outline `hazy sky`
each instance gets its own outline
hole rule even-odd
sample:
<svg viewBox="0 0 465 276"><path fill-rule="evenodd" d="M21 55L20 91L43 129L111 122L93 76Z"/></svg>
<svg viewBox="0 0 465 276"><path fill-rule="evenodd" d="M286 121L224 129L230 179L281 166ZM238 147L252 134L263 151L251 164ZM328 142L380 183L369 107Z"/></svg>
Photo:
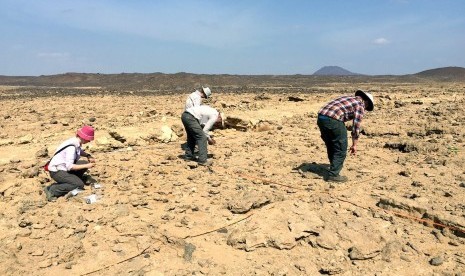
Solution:
<svg viewBox="0 0 465 276"><path fill-rule="evenodd" d="M196 1L114 0L0 0L0 75L46 75L70 72L103 73L161 72L166 73L186 72L212 74L311 74L324 66L335 65L357 73L377 75L382 74L408 74L439 67L454 66L465 67L465 0L227 0Z"/></svg>

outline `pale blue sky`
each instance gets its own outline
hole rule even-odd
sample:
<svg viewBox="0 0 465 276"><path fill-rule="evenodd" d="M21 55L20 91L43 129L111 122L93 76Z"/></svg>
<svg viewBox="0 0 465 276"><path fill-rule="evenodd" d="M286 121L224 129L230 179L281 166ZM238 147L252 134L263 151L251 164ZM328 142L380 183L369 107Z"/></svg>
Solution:
<svg viewBox="0 0 465 276"><path fill-rule="evenodd" d="M0 0L0 75L45 75L72 72L95 73L147 73L158 72L169 73L184 72L208 74L312 74L323 66L336 65L357 73L374 75L387 74L408 74L439 67L454 66L465 67L465 0L241 0L219 1L92 0Z"/></svg>

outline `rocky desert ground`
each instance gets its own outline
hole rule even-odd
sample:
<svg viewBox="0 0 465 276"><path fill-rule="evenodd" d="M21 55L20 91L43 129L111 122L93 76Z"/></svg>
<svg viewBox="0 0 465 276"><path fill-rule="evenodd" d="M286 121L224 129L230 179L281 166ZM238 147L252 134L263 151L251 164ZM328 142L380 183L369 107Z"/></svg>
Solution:
<svg viewBox="0 0 465 276"><path fill-rule="evenodd" d="M0 260L0 275L465 275L465 135L464 124L465 82L346 82L322 83L317 87L278 87L238 89L211 84L214 95L208 103L224 112L228 116L226 128L212 131L218 145L208 147L215 164L208 169L182 159L185 137L180 119L186 97L193 89L174 89L165 93L152 93L135 90L107 91L97 87L55 87L1 86L0 91ZM321 178L327 164L325 148L316 125L317 112L324 103L341 94L352 94L358 88L370 90L376 98L375 111L365 117L358 155L348 157L342 173L351 178L347 184L330 185ZM41 167L62 141L74 135L82 124L92 124L96 130L96 140L84 147L97 158L97 164L89 173L102 187L96 190L91 184L77 196L46 202L42 189L52 181ZM97 193L99 201L87 205L85 197Z"/></svg>

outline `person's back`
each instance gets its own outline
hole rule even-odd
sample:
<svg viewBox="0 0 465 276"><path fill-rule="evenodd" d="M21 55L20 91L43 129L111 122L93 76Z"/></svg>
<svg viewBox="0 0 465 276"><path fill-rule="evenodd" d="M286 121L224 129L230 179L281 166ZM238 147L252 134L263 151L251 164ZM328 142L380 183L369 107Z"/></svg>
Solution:
<svg viewBox="0 0 465 276"><path fill-rule="evenodd" d="M197 90L190 94L186 100L185 105L185 110L186 110L192 107L199 106L202 104L202 100L210 97L211 93L211 92L210 88L206 87L203 87L199 90L201 91Z"/></svg>
<svg viewBox="0 0 465 276"><path fill-rule="evenodd" d="M185 110L186 110L195 106L200 106L202 102L201 92L197 90L190 94L186 100L185 106Z"/></svg>
<svg viewBox="0 0 465 276"><path fill-rule="evenodd" d="M211 107L207 105L199 105L201 106L196 106L186 109L186 112L190 113L192 115L199 121L200 125L204 125L204 129L206 133L212 128L216 121L218 117L219 113L216 109Z"/></svg>

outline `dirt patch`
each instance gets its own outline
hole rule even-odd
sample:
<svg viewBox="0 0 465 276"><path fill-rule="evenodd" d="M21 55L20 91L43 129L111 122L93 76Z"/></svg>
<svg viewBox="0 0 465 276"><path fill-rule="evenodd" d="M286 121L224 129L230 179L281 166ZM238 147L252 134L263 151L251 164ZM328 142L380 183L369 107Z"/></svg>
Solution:
<svg viewBox="0 0 465 276"><path fill-rule="evenodd" d="M263 89L242 88L237 83L221 84L238 93L217 93L208 103L224 112L230 120L227 128L212 131L218 144L208 148L215 165L210 168L195 166L181 158L185 141L180 121L184 100L190 90L173 89L164 94L140 90L106 93L101 85L89 83L86 88L26 88L2 89L0 117L0 216L0 274L5 275L31 274L38 275L80 275L99 270L93 275L185 275L189 274L228 275L432 275L446 271L455 274L465 271L465 240L459 231L463 229L465 178L463 148L465 141L463 105L465 101L462 83L338 83L322 82L300 90L285 83L264 85ZM366 115L363 124L365 131L359 143L359 155L347 157L343 172L351 180L347 184L331 186L321 179L328 164L325 148L316 125L316 113L324 103L341 94L348 94L360 87L368 87L373 91L377 104L374 112ZM41 189L52 181L40 166L63 140L72 136L83 123L92 124L96 130L96 140L86 147L98 161L90 173L100 187L89 186L75 197L47 203ZM85 197L96 193L98 201L87 205ZM268 93L273 85L279 93ZM28 97L39 91L42 97ZM445 225L440 228L429 222Z"/></svg>

